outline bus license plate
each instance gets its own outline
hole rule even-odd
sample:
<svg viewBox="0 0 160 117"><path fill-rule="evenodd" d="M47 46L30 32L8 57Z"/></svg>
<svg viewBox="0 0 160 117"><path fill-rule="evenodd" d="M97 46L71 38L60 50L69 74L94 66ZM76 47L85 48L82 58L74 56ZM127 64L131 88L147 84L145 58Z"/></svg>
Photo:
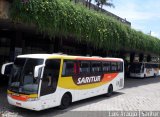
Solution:
<svg viewBox="0 0 160 117"><path fill-rule="evenodd" d="M16 103L17 106L21 106L21 103L17 102Z"/></svg>

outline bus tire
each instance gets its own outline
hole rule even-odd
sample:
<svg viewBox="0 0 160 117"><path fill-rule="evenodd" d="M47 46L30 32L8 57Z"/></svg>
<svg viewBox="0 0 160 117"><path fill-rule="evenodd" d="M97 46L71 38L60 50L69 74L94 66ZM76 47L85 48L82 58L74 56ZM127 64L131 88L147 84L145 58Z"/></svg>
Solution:
<svg viewBox="0 0 160 117"><path fill-rule="evenodd" d="M108 90L108 94L107 92L106 96L109 97L113 94L113 88L112 84L110 86L109 84Z"/></svg>
<svg viewBox="0 0 160 117"><path fill-rule="evenodd" d="M60 106L59 107L61 110L66 109L71 103L71 96L67 93L65 93L62 97Z"/></svg>

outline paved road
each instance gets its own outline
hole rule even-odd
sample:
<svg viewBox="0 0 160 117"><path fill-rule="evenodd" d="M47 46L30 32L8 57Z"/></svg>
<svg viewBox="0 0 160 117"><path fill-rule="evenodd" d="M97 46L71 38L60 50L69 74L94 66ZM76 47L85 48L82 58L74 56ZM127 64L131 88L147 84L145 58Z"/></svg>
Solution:
<svg viewBox="0 0 160 117"><path fill-rule="evenodd" d="M69 112L74 111L72 117L77 116L77 115L81 116L85 113L83 112L78 112L81 111L105 111L103 112L110 111L160 111L160 77L156 77L158 78L135 79L131 78L126 78L125 81L125 88L119 91L114 93L112 97L105 97L104 95L95 97L77 102L72 104L69 108L64 111L58 110L58 108L54 108L46 110L39 112L32 111L20 108L19 108L9 105L6 99L6 91L7 87L2 85L1 83L0 87L0 113L4 112L3 113L2 116L13 116L17 117L26 116L32 117L30 116L39 116L44 117L49 116L55 116L59 117L66 116ZM87 117L91 116L93 117L94 112L90 112L92 113L88 113ZM100 115L95 115L98 116Z"/></svg>

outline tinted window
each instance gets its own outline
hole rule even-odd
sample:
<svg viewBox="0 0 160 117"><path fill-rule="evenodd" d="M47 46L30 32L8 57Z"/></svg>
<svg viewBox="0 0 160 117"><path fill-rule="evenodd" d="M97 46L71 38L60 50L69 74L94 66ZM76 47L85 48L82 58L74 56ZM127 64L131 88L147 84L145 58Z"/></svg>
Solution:
<svg viewBox="0 0 160 117"><path fill-rule="evenodd" d="M80 73L90 73L90 62L85 61L81 61L80 64Z"/></svg>
<svg viewBox="0 0 160 117"><path fill-rule="evenodd" d="M65 76L69 76L74 74L76 70L76 62L74 61L69 60L65 60L63 64L63 68L62 75Z"/></svg>
<svg viewBox="0 0 160 117"><path fill-rule="evenodd" d="M111 62L111 71L113 72L117 72L117 62Z"/></svg>
<svg viewBox="0 0 160 117"><path fill-rule="evenodd" d="M152 64L153 69L154 68L158 68L159 67L158 64Z"/></svg>
<svg viewBox="0 0 160 117"><path fill-rule="evenodd" d="M91 67L92 72L101 72L102 71L101 68L102 70L101 66L101 62L91 62L92 64L92 69Z"/></svg>
<svg viewBox="0 0 160 117"><path fill-rule="evenodd" d="M103 65L103 71L105 72L109 72L110 70L110 62L104 62Z"/></svg>
<svg viewBox="0 0 160 117"><path fill-rule="evenodd" d="M121 62L117 62L117 71L119 72L123 72L123 63Z"/></svg>
<svg viewBox="0 0 160 117"><path fill-rule="evenodd" d="M132 63L130 67L132 69L141 69L141 68L143 64L141 63Z"/></svg>
<svg viewBox="0 0 160 117"><path fill-rule="evenodd" d="M23 66L26 60L26 58L16 58L14 62L15 65L18 66Z"/></svg>
<svg viewBox="0 0 160 117"><path fill-rule="evenodd" d="M152 65L148 63L146 63L145 66L145 68L152 68Z"/></svg>
<svg viewBox="0 0 160 117"><path fill-rule="evenodd" d="M42 81L41 90L41 96L44 95L52 93L54 93L57 87L58 78L59 76L60 64L60 60L56 60L52 59L54 60L47 60L45 64L46 64L44 69L44 73Z"/></svg>

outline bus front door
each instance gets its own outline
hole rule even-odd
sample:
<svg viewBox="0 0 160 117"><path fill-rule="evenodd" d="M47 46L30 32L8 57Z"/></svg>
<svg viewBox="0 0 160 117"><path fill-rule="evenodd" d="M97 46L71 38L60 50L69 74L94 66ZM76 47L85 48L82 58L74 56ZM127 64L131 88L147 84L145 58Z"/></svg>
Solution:
<svg viewBox="0 0 160 117"><path fill-rule="evenodd" d="M49 59L47 60L46 61L43 76L41 86L40 97L42 106L44 109L47 108L54 107L52 106L56 105L57 101L56 102L58 95L57 97L57 93L55 96L55 94L57 87L59 76L60 64L60 60L58 59Z"/></svg>

